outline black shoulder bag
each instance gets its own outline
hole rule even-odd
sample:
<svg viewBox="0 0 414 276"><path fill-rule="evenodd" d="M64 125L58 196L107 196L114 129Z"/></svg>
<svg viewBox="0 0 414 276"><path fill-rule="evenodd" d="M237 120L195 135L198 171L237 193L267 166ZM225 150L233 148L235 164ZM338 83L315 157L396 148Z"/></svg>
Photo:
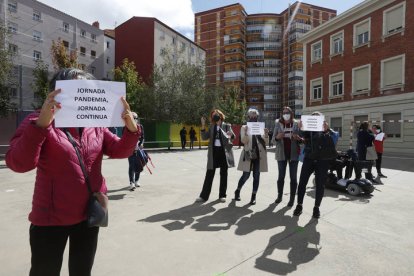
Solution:
<svg viewBox="0 0 414 276"><path fill-rule="evenodd" d="M108 227L108 211L104 209L92 191L87 172L80 154L76 144L72 136L68 130L64 129L65 132L69 140L75 149L82 171L84 175L88 190L90 195L87 207L87 225L90 227Z"/></svg>

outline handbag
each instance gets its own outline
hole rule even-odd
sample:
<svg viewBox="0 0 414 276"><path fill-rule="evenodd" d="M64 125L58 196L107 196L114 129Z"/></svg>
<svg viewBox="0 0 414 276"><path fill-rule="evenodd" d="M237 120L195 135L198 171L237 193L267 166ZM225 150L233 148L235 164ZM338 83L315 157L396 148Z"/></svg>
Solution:
<svg viewBox="0 0 414 276"><path fill-rule="evenodd" d="M88 190L90 195L89 200L87 206L87 223L88 227L108 227L108 211L103 208L94 194L91 188L88 175L82 159L76 144L72 136L68 130L64 129L65 132L69 140L73 146L77 155L82 171L84 175Z"/></svg>
<svg viewBox="0 0 414 276"><path fill-rule="evenodd" d="M372 161L377 160L377 154L373 146L369 146L368 148L367 146L366 160L368 160Z"/></svg>

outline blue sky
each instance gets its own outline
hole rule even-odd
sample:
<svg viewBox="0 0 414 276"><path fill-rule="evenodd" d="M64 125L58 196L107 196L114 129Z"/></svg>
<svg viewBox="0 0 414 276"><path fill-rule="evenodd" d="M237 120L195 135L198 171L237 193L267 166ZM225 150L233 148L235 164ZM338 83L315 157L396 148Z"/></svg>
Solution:
<svg viewBox="0 0 414 276"><path fill-rule="evenodd" d="M112 29L116 26L121 24L134 16L139 16L154 17L193 40L194 26L194 13L236 3L242 4L248 14L259 13L280 13L288 7L289 2L294 3L294 1L284 0L242 0L238 1L220 0L115 0L86 0L82 1L82 5L74 5L72 1L38 0L44 3L90 24L95 21L100 21L100 29ZM340 13L362 2L362 0L308 0L307 3L337 10Z"/></svg>

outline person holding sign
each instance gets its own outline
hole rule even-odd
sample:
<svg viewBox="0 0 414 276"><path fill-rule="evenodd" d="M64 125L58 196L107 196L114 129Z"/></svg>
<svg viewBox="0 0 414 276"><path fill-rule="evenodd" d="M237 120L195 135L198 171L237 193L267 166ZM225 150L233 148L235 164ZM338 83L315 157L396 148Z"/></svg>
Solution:
<svg viewBox="0 0 414 276"><path fill-rule="evenodd" d="M278 165L278 176L277 185L278 195L275 203L279 204L282 200L287 164L289 164L290 182L290 199L288 203L289 208L293 206L297 187L297 175L298 161L300 150L299 141L300 139L298 135L299 130L297 121L294 118L294 113L290 107L284 107L282 113L282 117L276 120L275 124L273 140L275 141L276 148L275 155Z"/></svg>
<svg viewBox="0 0 414 276"><path fill-rule="evenodd" d="M240 130L241 140L243 142L244 148L240 156L239 162L237 170L244 172L239 180L237 189L235 191L235 200L240 202L240 192L243 186L250 176L251 171L253 171L253 189L250 204L252 205L256 204L256 194L258 190L260 177L260 173L268 171L266 146L268 143L269 138L267 129L265 127L263 135L258 134L254 134L249 129L247 125L243 125ZM249 123L257 122L259 114L258 110L250 108L247 114ZM260 129L257 133L261 133Z"/></svg>
<svg viewBox="0 0 414 276"><path fill-rule="evenodd" d="M318 131L319 129L312 126L312 131L307 130L303 131L304 124L302 124L302 119L298 125L302 131L298 134L302 137L302 141L305 143L304 152L304 158L299 181L297 200L297 205L293 214L298 217L302 212L304 196L306 191L306 186L311 175L315 171L315 182L316 186L315 203L313 210L313 218L320 218L320 212L319 208L324 194L324 187L328 177L328 171L331 161L336 158L337 154L334 142L334 137L338 133L333 132L329 127L322 113L318 112L313 112L312 117L320 116L320 118L312 118L309 121L319 122L321 117L323 122L321 131Z"/></svg>
<svg viewBox="0 0 414 276"><path fill-rule="evenodd" d="M377 172L378 176L383 178L387 178L388 177L383 174L382 173L381 168L384 145L383 147L384 141L387 137L387 135L383 132L382 131L380 125L372 125L372 130L375 136L374 142L375 149L377 154L376 165Z"/></svg>
<svg viewBox="0 0 414 276"><path fill-rule="evenodd" d="M230 124L224 123L225 115L220 110L216 109L210 113L210 120L211 124L208 130L205 129L206 118L202 117L201 120L201 138L205 140L209 139L207 165L207 170L202 190L199 197L196 200L196 202L203 202L208 200L211 190L216 168L220 168L220 179L219 200L224 203L226 200L228 170L229 167L234 167L234 159L232 147L232 141L236 138Z"/></svg>
<svg viewBox="0 0 414 276"><path fill-rule="evenodd" d="M10 147L6 155L6 165L14 171L22 173L37 169L31 212L29 216L30 226L31 265L30 276L60 275L63 256L67 241L69 240L69 275L90 275L93 264L97 246L99 227L87 227L87 207L90 196L86 178L82 170L80 162L73 145L63 129L55 127L55 112L67 108L55 99L59 93L64 94L65 90L55 89L55 83L59 80L85 79L90 80L95 78L90 74L78 69L62 69L53 78L50 84L50 91L40 111L30 114L20 125L10 142ZM78 148L87 172L89 185L100 203L106 210L108 202L106 183L101 171L103 154L107 155L113 158L127 158L133 150L140 136L140 131L133 118L129 105L124 98L118 98L125 110L120 115L126 125L121 139L109 131L107 127L73 128L67 129Z"/></svg>

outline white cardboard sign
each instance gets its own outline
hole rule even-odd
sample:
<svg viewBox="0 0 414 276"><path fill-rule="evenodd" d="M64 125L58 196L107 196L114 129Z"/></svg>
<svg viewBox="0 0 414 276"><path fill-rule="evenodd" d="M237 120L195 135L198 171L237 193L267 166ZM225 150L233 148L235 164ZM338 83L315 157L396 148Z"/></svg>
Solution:
<svg viewBox="0 0 414 276"><path fill-rule="evenodd" d="M247 134L250 135L264 135L265 122L247 122Z"/></svg>
<svg viewBox="0 0 414 276"><path fill-rule="evenodd" d="M302 115L301 118L302 126L302 130L305 131L312 131L316 132L319 131L323 131L323 127L325 119L325 118L326 117L322 116Z"/></svg>
<svg viewBox="0 0 414 276"><path fill-rule="evenodd" d="M122 82L115 82L95 80L67 80L56 82L56 88L63 90L55 97L56 101L61 103L61 109L58 109L55 114L55 126L59 128L66 127L115 127L124 126L125 124L121 116L124 109L121 98L126 96L126 85Z"/></svg>

